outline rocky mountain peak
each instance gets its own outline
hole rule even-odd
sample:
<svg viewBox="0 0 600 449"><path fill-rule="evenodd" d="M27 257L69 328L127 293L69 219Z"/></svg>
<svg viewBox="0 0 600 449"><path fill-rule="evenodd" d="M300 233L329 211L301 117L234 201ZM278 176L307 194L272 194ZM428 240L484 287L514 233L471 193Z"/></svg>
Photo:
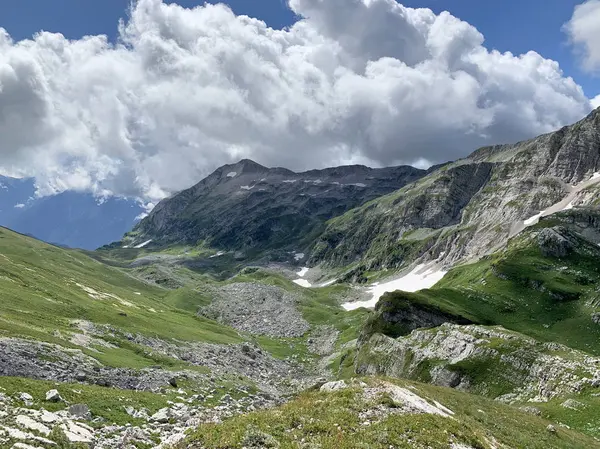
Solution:
<svg viewBox="0 0 600 449"><path fill-rule="evenodd" d="M268 171L270 169L252 160L248 159L243 159L238 162L234 164L225 165L216 170L218 172L227 175L234 172L239 175L240 174L263 173Z"/></svg>

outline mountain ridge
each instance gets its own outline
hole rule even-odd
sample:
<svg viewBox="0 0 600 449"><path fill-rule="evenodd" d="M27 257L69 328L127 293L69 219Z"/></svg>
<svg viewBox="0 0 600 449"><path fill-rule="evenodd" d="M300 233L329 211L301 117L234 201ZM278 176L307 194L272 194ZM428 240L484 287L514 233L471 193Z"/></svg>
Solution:
<svg viewBox="0 0 600 449"><path fill-rule="evenodd" d="M468 157L444 166L400 190L361 206L331 221L312 249L311 264L335 267L349 266L357 263L365 269L397 269L419 260L425 262L437 260L448 266L482 256L505 242L511 235L511 230L516 223L524 224L541 212L562 201L578 184L587 181L595 181L576 195L569 207L595 203L598 194L595 174L600 170L600 112L596 110L581 121L557 131L515 144L478 149ZM403 222L403 217L418 213L416 198L422 203L434 199L441 207L434 207L433 214L442 212L441 205L454 202L453 183L448 181L448 174L465 167L479 167L482 163L490 168L490 176L473 195L465 198L459 212L460 220L456 223L428 221L426 216L411 223ZM401 257L388 257L397 252Z"/></svg>
<svg viewBox="0 0 600 449"><path fill-rule="evenodd" d="M265 248L302 252L310 243L310 238L320 231L327 220L365 202L392 191L424 175L427 171L405 166L376 169L358 165L337 167L296 173L282 168L267 168L248 159L219 168L195 185L164 200L123 239L122 246L152 240L153 245L182 243L194 245L201 241L208 246L224 250L260 251Z"/></svg>

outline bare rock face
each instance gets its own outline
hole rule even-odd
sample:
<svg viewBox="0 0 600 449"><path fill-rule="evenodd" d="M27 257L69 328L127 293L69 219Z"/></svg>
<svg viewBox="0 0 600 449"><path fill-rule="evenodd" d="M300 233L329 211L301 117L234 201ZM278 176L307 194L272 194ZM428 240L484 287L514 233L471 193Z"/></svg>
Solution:
<svg viewBox="0 0 600 449"><path fill-rule="evenodd" d="M437 327L445 323L472 324L471 321L461 316L455 315L428 304L418 302L412 294L399 291L384 294L375 307L375 312L369 319L364 327L359 340L364 341L374 333L382 333L393 338L407 335L416 329Z"/></svg>
<svg viewBox="0 0 600 449"><path fill-rule="evenodd" d="M547 257L562 258L568 256L573 250L574 243L560 233L560 229L546 228L539 233L537 238L542 254Z"/></svg>
<svg viewBox="0 0 600 449"><path fill-rule="evenodd" d="M355 365L356 373L364 375L384 375L392 377L410 378L485 395L507 402L524 401L546 401L558 396L577 393L586 387L597 388L600 384L600 359L555 343L540 343L531 338L498 327L462 326L448 323L434 329L422 329L413 331L410 335L394 339L381 334L374 334L360 346Z"/></svg>
<svg viewBox="0 0 600 449"><path fill-rule="evenodd" d="M310 258L311 264L335 267L358 264L358 269L370 270L399 268L418 260L422 262L435 260L446 265L477 258L503 245L511 237L536 220L541 212L553 213L561 209L593 205L600 196L600 177L594 174L600 172L600 113L597 109L580 122L552 133L521 143L482 148L466 158L445 166L395 192L357 208L330 222L314 246ZM560 255L567 250L563 243L554 242L562 247L556 249Z"/></svg>

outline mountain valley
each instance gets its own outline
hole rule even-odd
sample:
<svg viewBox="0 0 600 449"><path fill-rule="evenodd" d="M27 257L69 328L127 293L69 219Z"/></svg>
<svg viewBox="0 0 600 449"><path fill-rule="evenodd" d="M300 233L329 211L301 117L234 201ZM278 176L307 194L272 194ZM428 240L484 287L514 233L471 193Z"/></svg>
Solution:
<svg viewBox="0 0 600 449"><path fill-rule="evenodd" d="M0 227L0 448L160 448L164 449L237 448L417 448L480 449L529 448L600 448L600 110L596 110L581 122L526 142L480 149L464 159L425 170L404 166L378 169L350 166L296 173L282 168L267 168L248 160L220 168L196 185L162 201L154 210L115 241L96 250L64 248Z"/></svg>

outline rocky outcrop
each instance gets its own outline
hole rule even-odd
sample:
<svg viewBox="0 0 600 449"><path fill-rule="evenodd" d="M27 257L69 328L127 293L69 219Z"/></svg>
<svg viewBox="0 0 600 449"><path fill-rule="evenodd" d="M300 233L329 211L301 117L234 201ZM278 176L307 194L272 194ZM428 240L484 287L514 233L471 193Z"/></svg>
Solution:
<svg viewBox="0 0 600 449"><path fill-rule="evenodd" d="M564 234L561 229L545 228L537 235L538 242L542 255L549 257L562 258L568 256L573 251L574 243L564 236Z"/></svg>
<svg viewBox="0 0 600 449"><path fill-rule="evenodd" d="M434 329L413 331L410 335L394 339L381 334L374 334L360 346L355 363L356 373L363 375L380 375L414 379L485 395L505 402L546 401L556 397L577 393L586 388L600 389L600 359L555 343L541 343L531 338L498 327L462 326L448 323Z"/></svg>
<svg viewBox="0 0 600 449"><path fill-rule="evenodd" d="M467 318L442 309L438 306L425 301L416 294L397 291L384 294L375 307L375 312L367 321L363 327L359 341L368 340L373 334L378 333L394 338L408 334L416 329L437 327L445 323L472 324L472 321Z"/></svg>

